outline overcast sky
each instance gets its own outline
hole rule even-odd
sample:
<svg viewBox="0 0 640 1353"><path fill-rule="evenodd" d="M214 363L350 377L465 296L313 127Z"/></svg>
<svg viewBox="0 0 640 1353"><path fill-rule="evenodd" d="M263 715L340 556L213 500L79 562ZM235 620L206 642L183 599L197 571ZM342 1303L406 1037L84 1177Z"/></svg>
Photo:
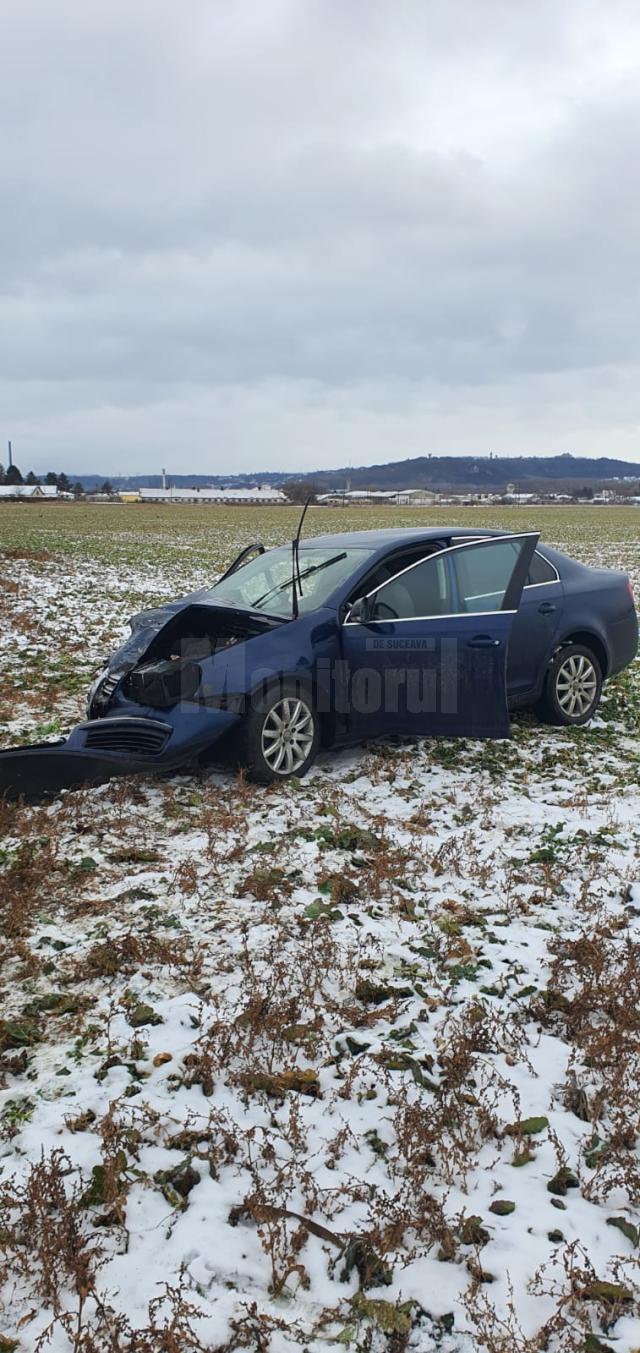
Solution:
<svg viewBox="0 0 640 1353"><path fill-rule="evenodd" d="M289 470L371 463L427 453L610 454L640 461L640 8L635 0L131 0L1 0L0 430L22 468L115 473Z"/></svg>

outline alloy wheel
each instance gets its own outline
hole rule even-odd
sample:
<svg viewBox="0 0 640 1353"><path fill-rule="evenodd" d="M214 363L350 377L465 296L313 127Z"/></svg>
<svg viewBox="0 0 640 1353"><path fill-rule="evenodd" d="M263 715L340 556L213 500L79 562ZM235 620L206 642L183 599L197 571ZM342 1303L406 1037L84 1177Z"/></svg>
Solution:
<svg viewBox="0 0 640 1353"><path fill-rule="evenodd" d="M583 654L572 654L559 666L556 678L556 696L559 707L567 717L580 717L585 715L594 703L598 687L598 677L592 662Z"/></svg>
<svg viewBox="0 0 640 1353"><path fill-rule="evenodd" d="M314 723L311 711L304 701L295 697L285 697L276 703L269 711L264 722L262 732L262 751L265 761L272 772L282 775L294 773L300 769L306 761L312 746L314 737Z"/></svg>

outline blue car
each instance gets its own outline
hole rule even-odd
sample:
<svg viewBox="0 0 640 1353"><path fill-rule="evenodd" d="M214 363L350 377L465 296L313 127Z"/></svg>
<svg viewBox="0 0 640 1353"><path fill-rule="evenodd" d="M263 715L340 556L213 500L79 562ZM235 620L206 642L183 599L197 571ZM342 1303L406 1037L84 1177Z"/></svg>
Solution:
<svg viewBox="0 0 640 1353"><path fill-rule="evenodd" d="M603 681L628 665L637 652L638 626L631 584L624 573L585 566L539 543L539 534L435 527L328 534L266 551L262 545L248 546L218 582L180 600L133 617L129 641L110 659L89 693L88 718L63 744L0 753L0 789L27 794L138 771L165 770L229 755L260 783L306 774L320 747L338 747L386 734L506 738L510 707L534 707L553 724L586 724L598 707Z"/></svg>

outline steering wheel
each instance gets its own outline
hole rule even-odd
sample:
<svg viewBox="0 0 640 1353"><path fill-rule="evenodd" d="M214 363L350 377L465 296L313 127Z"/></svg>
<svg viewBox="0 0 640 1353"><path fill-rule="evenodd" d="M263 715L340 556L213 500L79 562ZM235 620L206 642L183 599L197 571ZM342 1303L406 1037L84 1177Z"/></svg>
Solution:
<svg viewBox="0 0 640 1353"><path fill-rule="evenodd" d="M399 618L397 613L390 605L383 601L376 601L375 606L375 619L388 619L395 620ZM378 612L382 610L389 612L388 616L379 615Z"/></svg>

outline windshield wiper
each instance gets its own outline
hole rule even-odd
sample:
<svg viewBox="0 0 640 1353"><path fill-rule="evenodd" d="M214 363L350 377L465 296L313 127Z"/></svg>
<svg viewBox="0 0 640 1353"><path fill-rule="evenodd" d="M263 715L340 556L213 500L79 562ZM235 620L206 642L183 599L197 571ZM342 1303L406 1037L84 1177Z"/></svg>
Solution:
<svg viewBox="0 0 640 1353"><path fill-rule="evenodd" d="M241 567L252 553L256 551L259 556L266 552L263 542L254 542L241 551L226 571L221 576L217 581L221 582L227 579Z"/></svg>
<svg viewBox="0 0 640 1353"><path fill-rule="evenodd" d="M342 552L322 562L323 563L310 566L298 574L298 581L306 578L314 573L322 570L347 557L347 551ZM252 608L257 608L272 596L293 586L296 580L295 575L283 583L276 585L250 604Z"/></svg>

